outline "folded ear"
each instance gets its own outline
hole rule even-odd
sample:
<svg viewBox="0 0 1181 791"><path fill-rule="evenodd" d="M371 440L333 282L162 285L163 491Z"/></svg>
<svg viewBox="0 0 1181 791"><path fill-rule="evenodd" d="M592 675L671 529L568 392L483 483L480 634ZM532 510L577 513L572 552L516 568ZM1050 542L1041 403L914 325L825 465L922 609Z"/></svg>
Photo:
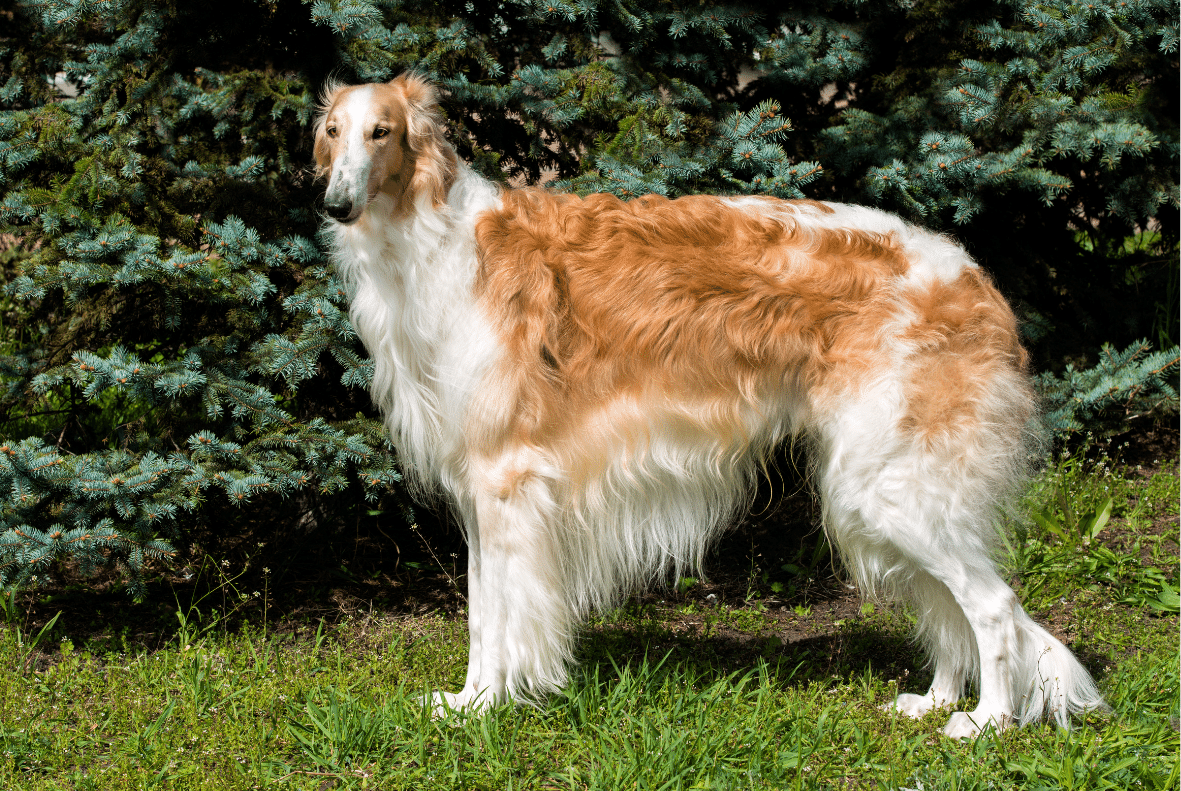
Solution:
<svg viewBox="0 0 1181 791"><path fill-rule="evenodd" d="M399 89L406 103L407 143L408 152L413 162L413 172L407 188L408 197L412 205L417 205L421 199L430 199L432 209L445 205L448 191L454 179L457 161L454 151L446 140L443 120L438 108L437 92L432 84L423 77L413 74L396 77L390 84Z"/></svg>

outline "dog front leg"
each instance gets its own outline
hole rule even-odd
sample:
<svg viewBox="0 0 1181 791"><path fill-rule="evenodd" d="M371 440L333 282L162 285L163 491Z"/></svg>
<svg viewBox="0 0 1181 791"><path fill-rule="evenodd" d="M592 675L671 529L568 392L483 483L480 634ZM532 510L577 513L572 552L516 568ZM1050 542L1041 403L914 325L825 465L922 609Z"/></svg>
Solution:
<svg viewBox="0 0 1181 791"><path fill-rule="evenodd" d="M469 627L471 644L464 688L458 694L446 694L436 697L437 713L444 699L451 708L480 709L512 699L533 701L564 685L573 629L573 613L566 596L553 478L515 463L506 475L501 464L491 479L493 485L479 488L475 498L475 526L469 529Z"/></svg>
<svg viewBox="0 0 1181 791"><path fill-rule="evenodd" d="M481 645L483 626L481 616L485 597L481 591L481 562L478 524L472 524L468 530L468 567L467 578L468 598L467 602L469 634L469 658L463 691L473 695L479 692Z"/></svg>
<svg viewBox="0 0 1181 791"><path fill-rule="evenodd" d="M459 693L435 692L425 697L424 702L432 707L434 716L442 717L450 710L457 710L479 705L482 687L480 686L483 626L482 614L486 599L481 590L481 562L478 524L473 520L468 520L467 531L468 554L467 577L467 607L469 634L469 648L468 663L463 686Z"/></svg>

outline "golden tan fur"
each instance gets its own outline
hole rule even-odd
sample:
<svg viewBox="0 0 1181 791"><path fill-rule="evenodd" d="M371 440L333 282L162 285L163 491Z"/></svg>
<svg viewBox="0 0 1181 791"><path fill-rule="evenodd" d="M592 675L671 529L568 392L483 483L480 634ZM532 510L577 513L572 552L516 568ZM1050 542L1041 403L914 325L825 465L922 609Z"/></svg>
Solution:
<svg viewBox="0 0 1181 791"><path fill-rule="evenodd" d="M480 260L475 293L498 328L507 353L499 376L512 391L514 408L490 441L545 445L579 429L579 421L613 400L661 397L729 404L724 420L739 422L743 406L759 407L763 395L796 385L818 400L828 393L845 393L882 362L883 327L892 316L911 309L917 316L909 332L922 359L946 366L948 356L969 355L969 366L1011 365L1022 357L1011 312L980 270L968 270L954 283L935 282L900 295L898 281L910 264L892 237L865 231L816 229L753 213L710 196L689 196L673 201L653 195L627 202L604 194L581 198L535 190L503 192L503 208L483 214L475 227ZM940 400L950 403L954 395L932 393L924 386L913 407L925 433L965 416L941 418ZM913 376L917 383L932 378L922 362Z"/></svg>

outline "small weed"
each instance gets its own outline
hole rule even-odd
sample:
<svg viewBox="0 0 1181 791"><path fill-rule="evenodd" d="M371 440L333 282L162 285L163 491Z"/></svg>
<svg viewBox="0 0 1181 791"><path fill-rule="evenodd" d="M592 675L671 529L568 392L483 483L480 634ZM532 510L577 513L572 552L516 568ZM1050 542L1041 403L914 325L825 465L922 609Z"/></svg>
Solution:
<svg viewBox="0 0 1181 791"><path fill-rule="evenodd" d="M6 624L16 624L19 619L18 611L15 602L16 591L11 589L0 589L0 616Z"/></svg>
<svg viewBox="0 0 1181 791"><path fill-rule="evenodd" d="M761 602L755 602L742 607L727 609L722 616L722 620L731 628L737 631L752 634L758 634L767 628L774 621L768 616L766 606Z"/></svg>
<svg viewBox="0 0 1181 791"><path fill-rule="evenodd" d="M772 579L771 574L763 571L759 579L760 583L774 594L781 597L790 599L799 595L815 580L820 576L822 570L831 560L831 549L823 532L813 538L804 541L797 552L790 560L780 563L777 576L781 579Z"/></svg>
<svg viewBox="0 0 1181 791"><path fill-rule="evenodd" d="M19 626L14 629L19 652L18 669L21 672L27 671L34 657L34 653L46 633L51 631L61 615L60 611L49 620L30 641L25 638Z"/></svg>

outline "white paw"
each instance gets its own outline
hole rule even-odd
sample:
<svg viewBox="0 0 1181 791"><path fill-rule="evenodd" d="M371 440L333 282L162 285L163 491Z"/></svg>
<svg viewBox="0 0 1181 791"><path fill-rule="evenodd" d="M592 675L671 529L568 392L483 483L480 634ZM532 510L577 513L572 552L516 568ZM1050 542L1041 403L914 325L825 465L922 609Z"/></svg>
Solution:
<svg viewBox="0 0 1181 791"><path fill-rule="evenodd" d="M451 693L439 691L427 694L420 699L421 704L431 709L431 716L436 719L442 719L452 714L475 715L480 715L492 706L494 702L491 693L485 690L475 694L469 693L466 689L459 693Z"/></svg>
<svg viewBox="0 0 1181 791"><path fill-rule="evenodd" d="M882 707L885 711L897 711L912 718L920 718L933 709L936 705L931 695L920 695L909 693L898 694L895 700Z"/></svg>
<svg viewBox="0 0 1181 791"><path fill-rule="evenodd" d="M974 739L989 726L997 733L1014 724L1014 720L1012 716L1001 714L991 714L978 709L971 712L957 712L952 714L944 730L944 734L954 739Z"/></svg>

